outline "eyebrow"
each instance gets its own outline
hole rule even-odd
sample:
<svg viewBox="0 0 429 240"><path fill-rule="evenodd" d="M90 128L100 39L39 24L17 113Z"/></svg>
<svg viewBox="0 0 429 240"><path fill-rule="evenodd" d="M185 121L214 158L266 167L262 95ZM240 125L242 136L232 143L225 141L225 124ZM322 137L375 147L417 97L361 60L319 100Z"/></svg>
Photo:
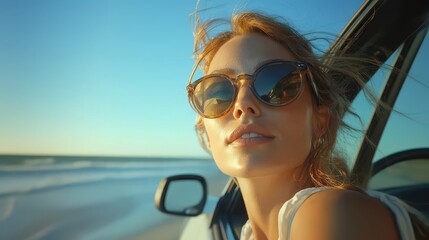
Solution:
<svg viewBox="0 0 429 240"><path fill-rule="evenodd" d="M286 61L288 60L274 59L268 59L270 60L263 61L258 63L255 67L253 71L253 73L238 73L232 69L230 68L224 68L216 70L208 74L224 74L229 76L243 74L252 74L262 66L270 62L278 60L281 61Z"/></svg>
<svg viewBox="0 0 429 240"><path fill-rule="evenodd" d="M232 70L234 69L228 68L222 68L224 69L219 69L214 71L208 74L219 74L232 75L236 75L236 71Z"/></svg>

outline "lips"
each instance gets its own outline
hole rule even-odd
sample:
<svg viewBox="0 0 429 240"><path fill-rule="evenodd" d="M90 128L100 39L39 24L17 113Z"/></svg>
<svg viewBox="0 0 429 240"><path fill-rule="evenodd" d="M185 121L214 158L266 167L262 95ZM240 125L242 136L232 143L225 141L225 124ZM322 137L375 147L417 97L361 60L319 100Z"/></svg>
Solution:
<svg viewBox="0 0 429 240"><path fill-rule="evenodd" d="M251 145L263 143L272 140L274 137L268 130L263 127L260 126L255 124L251 124L249 125L241 125L234 130L229 136L227 140L228 144L231 145Z"/></svg>

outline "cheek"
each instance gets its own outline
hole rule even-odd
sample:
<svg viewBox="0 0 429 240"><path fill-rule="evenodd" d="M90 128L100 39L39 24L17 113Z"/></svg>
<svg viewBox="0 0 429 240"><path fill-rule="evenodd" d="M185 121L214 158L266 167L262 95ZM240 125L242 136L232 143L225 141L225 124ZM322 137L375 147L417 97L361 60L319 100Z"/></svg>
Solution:
<svg viewBox="0 0 429 240"><path fill-rule="evenodd" d="M217 154L220 151L225 148L224 133L225 124L217 120L209 119L204 119L204 124L208 139L209 147L213 155Z"/></svg>
<svg viewBox="0 0 429 240"><path fill-rule="evenodd" d="M281 129L282 143L284 146L284 151L289 153L291 158L304 160L309 153L312 143L313 127L312 112L310 108L302 111L294 111L287 115L282 117L282 119L286 119L283 123L278 126L278 129Z"/></svg>
<svg viewBox="0 0 429 240"><path fill-rule="evenodd" d="M296 144L301 144L304 149L307 149L307 154L310 149L312 143L314 126L315 125L313 104L312 104L311 96L309 92L307 88L299 102L295 105L291 105L292 108L290 112L294 115L285 119L295 119L291 123L292 125L290 130L297 139Z"/></svg>
<svg viewBox="0 0 429 240"><path fill-rule="evenodd" d="M309 111L302 120L302 125L297 127L296 130L300 129L297 135L301 137L300 141L296 141L297 143L301 143L302 147L303 155L304 153L305 157L307 156L311 148L313 136L313 126L312 115L310 111Z"/></svg>
<svg viewBox="0 0 429 240"><path fill-rule="evenodd" d="M223 150L225 148L222 144L221 138L219 132L221 128L219 124L214 123L209 120L205 121L204 122L204 123L207 135L209 148L213 158L216 164L221 171L223 171L223 167L219 159L225 159L226 155Z"/></svg>
<svg viewBox="0 0 429 240"><path fill-rule="evenodd" d="M226 131L227 121L219 121L219 119L204 119L204 124L206 131L209 143L209 147L213 158L216 164L220 170L224 173L228 175L235 175L235 172L230 170L238 167L234 165L233 157L235 155L228 151L228 147L226 141L228 135Z"/></svg>

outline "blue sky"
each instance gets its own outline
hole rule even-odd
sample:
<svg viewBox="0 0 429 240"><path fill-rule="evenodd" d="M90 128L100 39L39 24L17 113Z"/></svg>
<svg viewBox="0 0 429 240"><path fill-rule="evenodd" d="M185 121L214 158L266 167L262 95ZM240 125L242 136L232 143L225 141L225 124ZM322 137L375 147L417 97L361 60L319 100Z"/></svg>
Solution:
<svg viewBox="0 0 429 240"><path fill-rule="evenodd" d="M196 116L188 104L185 91L188 77L193 66L192 55L192 28L190 15L194 10L196 1L186 0L150 0L144 1L130 0L126 1L112 0L0 0L0 154L85 155L155 156L178 157L195 157L208 156L200 149L193 127ZM337 35L361 4L362 0L345 1L341 0L315 1L305 0L249 1L201 1L201 7L212 8L202 14L202 18L228 18L234 10L257 10L282 16L303 33L324 31Z"/></svg>

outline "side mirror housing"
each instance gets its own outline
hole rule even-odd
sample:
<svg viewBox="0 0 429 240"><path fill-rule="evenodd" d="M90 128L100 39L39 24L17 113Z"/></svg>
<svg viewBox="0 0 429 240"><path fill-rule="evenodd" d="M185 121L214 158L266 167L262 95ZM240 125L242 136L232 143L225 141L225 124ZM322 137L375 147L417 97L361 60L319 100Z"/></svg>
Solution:
<svg viewBox="0 0 429 240"><path fill-rule="evenodd" d="M205 179L198 175L176 175L162 179L158 186L155 196L155 206L162 212L175 215L188 216L198 216L204 209L207 198L207 184Z"/></svg>

